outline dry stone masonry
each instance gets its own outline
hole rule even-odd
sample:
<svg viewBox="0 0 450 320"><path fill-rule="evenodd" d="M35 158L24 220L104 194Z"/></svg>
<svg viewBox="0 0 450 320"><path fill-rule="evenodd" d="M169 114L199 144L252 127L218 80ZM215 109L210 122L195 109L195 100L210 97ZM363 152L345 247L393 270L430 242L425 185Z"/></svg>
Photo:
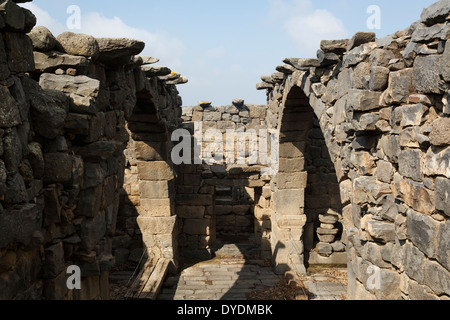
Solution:
<svg viewBox="0 0 450 320"><path fill-rule="evenodd" d="M136 180L142 184L151 179L140 165L142 154L136 157L133 152L143 144L168 141L166 133L168 127L177 125L181 115L181 100L174 85L188 80L159 66L151 69L143 65L154 64L158 59L137 56L144 48L144 42L127 39L97 39L83 34L63 33L56 38L44 27L32 28L37 21L31 12L18 6L14 1L7 0L0 3L0 178L0 299L109 299L108 275L117 260L124 259L123 248L143 248L134 237L137 232L148 238L153 235L139 230L135 212L125 208L131 204L138 212L140 207L139 189L130 174L126 179L123 173L143 171ZM67 268L71 265L80 266L82 279L81 290L69 290L66 283L68 277ZM143 223L155 223L152 218L141 218Z"/></svg>
<svg viewBox="0 0 450 320"><path fill-rule="evenodd" d="M306 158L311 155L300 138L300 133L313 129L313 111L319 123L335 170L336 191L340 192L340 203L331 203L331 212L319 212L320 227L317 231L319 238L318 251L332 252L328 244L334 237L333 222L341 221L343 225L343 242L347 245L348 262L349 299L449 299L450 270L449 261L449 210L450 206L449 143L450 114L449 103L450 85L448 72L450 63L449 28L450 1L441 1L424 10L421 19L408 28L382 39L376 39L373 33L358 33L350 40L322 41L317 59L287 58L272 76L263 76L256 89L267 89L269 125L288 131L289 121L296 121L298 133L293 136L280 139L280 163L284 157L282 149L292 149L286 155ZM275 200L272 216L272 235L281 226L277 219L287 213L310 220L308 213L315 206L300 196L306 193L301 189L283 189L284 180L282 174L284 165L280 165L280 172L272 183L273 197L281 199L282 208ZM289 255L297 256L296 250L289 250L289 243L306 237L295 237L291 235L271 240L281 242L287 251L285 255L275 256L276 264L291 264ZM286 198L299 200L295 206L288 208L283 207Z"/></svg>
<svg viewBox="0 0 450 320"><path fill-rule="evenodd" d="M261 258L272 260L275 272L304 274L311 264L348 265L348 299L450 299L450 0L442 0L423 10L421 19L406 29L381 39L371 32L356 33L353 39L322 41L316 59L286 58L271 76L263 75L257 89L267 91L267 106L251 105L237 98L229 106L213 106L211 101L202 101L196 106L183 108L176 86L189 81L151 57L139 57L146 44L138 40L102 38L67 32L56 37L42 25L37 27L34 15L16 4L23 1L0 0L0 299L109 299L109 270L128 262L141 263L144 289L139 296L156 298L158 284L168 271L178 272L181 259L211 259L219 243L242 240L254 242ZM69 290L67 283L69 265L81 267L82 290ZM221 137L233 143L211 144ZM276 154L276 163L264 161ZM201 159L200 150L211 157Z"/></svg>

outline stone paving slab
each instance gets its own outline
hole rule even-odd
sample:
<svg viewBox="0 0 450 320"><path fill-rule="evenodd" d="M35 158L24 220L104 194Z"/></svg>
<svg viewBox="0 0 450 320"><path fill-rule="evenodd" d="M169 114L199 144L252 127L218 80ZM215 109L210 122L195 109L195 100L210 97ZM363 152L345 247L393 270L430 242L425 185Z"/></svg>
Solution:
<svg viewBox="0 0 450 320"><path fill-rule="evenodd" d="M233 257L221 257L213 260L202 262L183 270L181 274L167 279L158 298L160 300L246 300L248 294L255 290L261 290L271 286L282 280L282 277L275 275L270 267L264 267L257 265L251 265L244 259L237 259Z"/></svg>

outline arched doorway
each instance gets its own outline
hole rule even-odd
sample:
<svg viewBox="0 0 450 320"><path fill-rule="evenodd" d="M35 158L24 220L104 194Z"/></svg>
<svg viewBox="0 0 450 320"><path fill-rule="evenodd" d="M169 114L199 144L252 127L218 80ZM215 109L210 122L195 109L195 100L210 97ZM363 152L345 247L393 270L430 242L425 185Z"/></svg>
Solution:
<svg viewBox="0 0 450 320"><path fill-rule="evenodd" d="M346 264L346 255L341 253L346 249L340 240L342 233L342 213L339 186L335 171L320 124L307 97L301 88L294 86L284 98L280 113L278 126L280 131L279 162L279 171L274 179L275 191L273 206L272 229L272 244L273 260L277 272L282 273L288 270L292 270L304 274L309 264Z"/></svg>

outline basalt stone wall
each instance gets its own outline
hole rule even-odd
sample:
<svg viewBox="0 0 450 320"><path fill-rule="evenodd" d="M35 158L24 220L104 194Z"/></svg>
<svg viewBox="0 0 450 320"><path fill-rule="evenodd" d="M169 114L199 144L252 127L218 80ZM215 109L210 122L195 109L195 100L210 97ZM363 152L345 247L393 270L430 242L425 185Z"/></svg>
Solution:
<svg viewBox="0 0 450 320"><path fill-rule="evenodd" d="M143 42L127 39L98 39L85 35L65 33L56 38L44 27L32 29L36 21L33 14L8 0L0 2L0 259L0 299L109 299L108 271L115 265L115 248L122 248L123 235L133 237L139 228L135 221L128 221L124 212L118 217L119 208L126 198L139 209L138 200L133 198L131 177L127 177L127 183L123 190L125 166L134 173L134 157L125 157L124 150L137 141L154 141L153 137L163 132L164 118L174 124L181 114L179 97L174 85L187 81L166 68L158 67L140 67L145 64L154 63L156 59L135 57L145 47ZM69 276L67 269L71 264L81 268L81 290L69 290L66 283ZM147 136L140 123L158 123L158 133L150 126L151 135ZM146 226L140 226L140 233L147 236ZM152 245L143 240L149 249Z"/></svg>
<svg viewBox="0 0 450 320"><path fill-rule="evenodd" d="M272 185L272 199L291 200L296 204L289 207L283 205L284 201L274 202L272 218L272 233L283 228L281 222L286 214L306 223L310 220L306 213L308 205L304 199L303 185L290 185L286 190L279 184L287 182L282 172L304 172L300 164L306 150L302 137L314 127L312 112L317 117L331 160L335 167L334 174L339 186L341 202L330 206L337 211L323 215L324 221L341 221L344 227L343 237L348 253L349 299L450 299L449 235L450 145L450 73L450 4L448 0L439 2L424 10L421 19L410 27L380 40L372 33L358 33L350 40L322 41L317 59L287 58L272 76L264 76L257 89L268 90L268 125L280 129L280 172ZM275 258L276 264L301 269L301 265L290 258L300 250L306 230L291 229L275 239L286 252ZM290 128L291 119L297 119L294 128ZM290 148L285 161L282 153Z"/></svg>
<svg viewBox="0 0 450 320"><path fill-rule="evenodd" d="M192 137L190 164L183 164L176 166L177 176L177 213L182 225L182 231L180 237L180 253L185 257L210 258L216 239L246 237L250 232L261 246L263 256L270 257L270 215L264 210L269 206L270 198L267 191L271 178L262 174L262 166L259 161L250 162L251 154L258 154L260 129L266 129L266 106L246 105L241 99L236 99L232 105L216 107L207 102L201 103L197 106L183 108L183 126ZM248 133L247 137L242 138L242 153L238 147L239 137L233 137L234 144L227 145L227 129L229 134ZM202 161L196 161L195 152L201 145L203 153ZM238 163L238 155L242 155L242 159L246 163ZM229 163L224 163L228 156L234 159ZM215 134L208 136L208 130L215 130ZM216 147L214 143L219 136L221 140ZM216 161L210 158L217 156Z"/></svg>

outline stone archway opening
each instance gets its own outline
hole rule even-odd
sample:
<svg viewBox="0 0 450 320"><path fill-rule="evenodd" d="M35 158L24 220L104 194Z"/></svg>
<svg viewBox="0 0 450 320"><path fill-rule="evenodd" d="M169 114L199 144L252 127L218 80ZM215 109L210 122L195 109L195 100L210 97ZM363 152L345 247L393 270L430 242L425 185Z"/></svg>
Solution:
<svg viewBox="0 0 450 320"><path fill-rule="evenodd" d="M289 270L293 270L304 275L310 265L323 264L327 265L340 264L346 264L345 246L340 240L343 232L341 204L339 186L335 171L320 124L308 99L301 88L294 86L287 95L282 106L282 114L278 124L280 129L279 162L279 171L275 178L275 191L273 207L272 228L272 245L273 259L277 272L281 273Z"/></svg>

